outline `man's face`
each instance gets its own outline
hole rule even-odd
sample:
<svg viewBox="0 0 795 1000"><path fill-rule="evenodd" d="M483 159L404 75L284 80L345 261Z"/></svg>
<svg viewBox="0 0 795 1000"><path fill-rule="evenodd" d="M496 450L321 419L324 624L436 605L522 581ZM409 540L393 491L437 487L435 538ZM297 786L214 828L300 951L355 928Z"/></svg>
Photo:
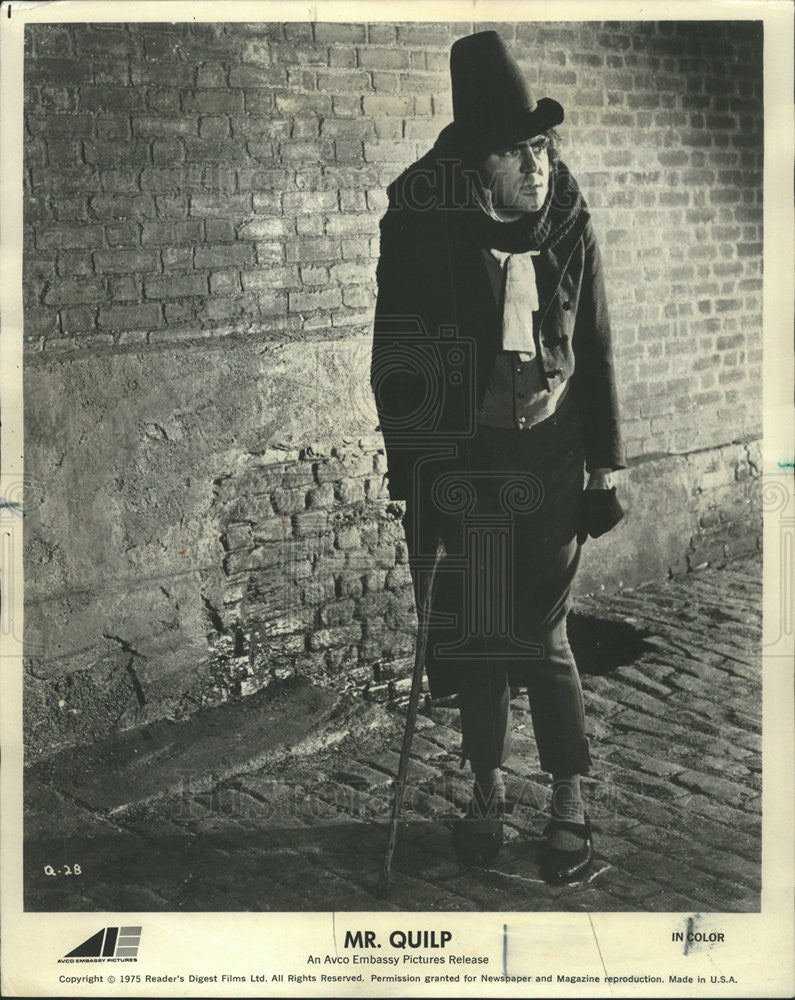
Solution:
<svg viewBox="0 0 795 1000"><path fill-rule="evenodd" d="M487 157L482 172L483 184L491 190L493 205L498 210L533 213L540 210L545 200L549 183L549 159L547 149L548 141L545 135L538 135L515 145L494 152Z"/></svg>

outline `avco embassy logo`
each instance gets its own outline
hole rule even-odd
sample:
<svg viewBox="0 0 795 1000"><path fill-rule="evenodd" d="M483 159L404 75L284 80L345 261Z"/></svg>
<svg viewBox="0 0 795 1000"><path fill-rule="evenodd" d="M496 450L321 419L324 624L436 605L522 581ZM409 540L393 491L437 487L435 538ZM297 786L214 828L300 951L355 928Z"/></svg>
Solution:
<svg viewBox="0 0 795 1000"><path fill-rule="evenodd" d="M86 962L113 961L136 962L137 958L142 928L141 926L114 926L103 928L77 946L63 958L59 959L59 963L68 962Z"/></svg>

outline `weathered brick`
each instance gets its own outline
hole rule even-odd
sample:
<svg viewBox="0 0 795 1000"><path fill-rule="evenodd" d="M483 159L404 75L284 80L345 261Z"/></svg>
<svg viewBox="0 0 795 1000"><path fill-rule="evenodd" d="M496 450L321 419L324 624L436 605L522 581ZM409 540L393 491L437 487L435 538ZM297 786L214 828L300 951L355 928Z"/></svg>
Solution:
<svg viewBox="0 0 795 1000"><path fill-rule="evenodd" d="M57 336L60 332L58 310L51 308L25 307L24 312L24 334L26 339L45 337L51 338Z"/></svg>
<svg viewBox="0 0 795 1000"><path fill-rule="evenodd" d="M230 68L229 81L229 87L249 88L283 86L287 83L287 71L281 66L265 66L241 65Z"/></svg>
<svg viewBox="0 0 795 1000"><path fill-rule="evenodd" d="M329 269L324 266L303 265L300 269L300 281L302 286L310 288L319 286L326 287L329 282Z"/></svg>
<svg viewBox="0 0 795 1000"><path fill-rule="evenodd" d="M381 181L378 168L371 166L356 167L327 165L324 169L322 187L326 189L358 189L362 187L373 187Z"/></svg>
<svg viewBox="0 0 795 1000"><path fill-rule="evenodd" d="M349 238L341 240L342 256L344 260L348 260L377 255L377 251L371 251L371 244L369 240L365 238Z"/></svg>
<svg viewBox="0 0 795 1000"><path fill-rule="evenodd" d="M378 219L374 216L367 214L340 214L329 215L325 228L328 235L342 235L375 233L378 229Z"/></svg>
<svg viewBox="0 0 795 1000"><path fill-rule="evenodd" d="M200 138L221 139L229 137L231 133L230 119L226 116L218 115L205 115L200 119L199 126L199 132Z"/></svg>
<svg viewBox="0 0 795 1000"><path fill-rule="evenodd" d="M105 193L116 194L136 194L141 186L140 179L142 171L136 165L117 169L101 169L100 174L101 188Z"/></svg>
<svg viewBox="0 0 795 1000"><path fill-rule="evenodd" d="M340 502L345 504L356 503L363 500L365 496L365 480L354 478L343 478L336 488L336 495Z"/></svg>
<svg viewBox="0 0 795 1000"><path fill-rule="evenodd" d="M338 206L338 191L302 191L300 192L285 192L282 198L283 208L285 213L298 215L322 212L335 212Z"/></svg>
<svg viewBox="0 0 795 1000"><path fill-rule="evenodd" d="M428 46L449 46L452 41L452 30L450 25L438 24L407 23L397 25L398 44L404 45L428 47Z"/></svg>
<svg viewBox="0 0 795 1000"><path fill-rule="evenodd" d="M407 96L389 96L378 94L365 94L363 100L363 109L365 114L371 116L392 116L399 117L411 115L414 105L414 98Z"/></svg>
<svg viewBox="0 0 795 1000"><path fill-rule="evenodd" d="M294 266L271 267L259 271L245 272L242 275L243 288L247 290L266 290L280 288L301 288L301 280L298 268Z"/></svg>
<svg viewBox="0 0 795 1000"><path fill-rule="evenodd" d="M264 545L253 549L242 549L228 553L223 560L224 569L226 573L232 575L265 568L274 563L278 557L272 546Z"/></svg>
<svg viewBox="0 0 795 1000"><path fill-rule="evenodd" d="M404 49L392 47L393 48L360 48L358 51L360 67L366 69L409 69L409 52Z"/></svg>
<svg viewBox="0 0 795 1000"><path fill-rule="evenodd" d="M314 651L356 643L361 640L361 623L352 623L351 624L318 630L309 637L310 649Z"/></svg>
<svg viewBox="0 0 795 1000"><path fill-rule="evenodd" d="M280 113L287 115L303 115L311 113L320 114L326 114L331 112L332 108L331 98L325 94L287 95L277 94L275 99L277 108Z"/></svg>
<svg viewBox="0 0 795 1000"><path fill-rule="evenodd" d="M303 164L319 162L323 163L332 158L333 145L331 141L322 139L317 141L296 141L282 142L279 146L279 154L283 162L293 164Z"/></svg>
<svg viewBox="0 0 795 1000"><path fill-rule="evenodd" d="M60 252L57 256L57 272L60 277L83 277L92 275L94 272L93 260L91 254L87 252Z"/></svg>
<svg viewBox="0 0 795 1000"><path fill-rule="evenodd" d="M258 311L262 317L278 316L282 316L286 314L288 310L288 300L286 294L268 290L265 290L254 293Z"/></svg>
<svg viewBox="0 0 795 1000"><path fill-rule="evenodd" d="M397 37L397 29L395 25L386 23L371 23L367 25L368 31L368 41L373 44L379 45L388 44L394 44Z"/></svg>
<svg viewBox="0 0 795 1000"><path fill-rule="evenodd" d="M210 322L218 322L231 321L243 314L242 302L233 296L227 297L218 295L211 298L203 303L199 313L200 319ZM186 303L182 302L178 303L179 309L187 309ZM169 303L166 307L167 319L169 315Z"/></svg>
<svg viewBox="0 0 795 1000"><path fill-rule="evenodd" d="M317 77L317 86L320 91L331 94L345 94L350 93L361 94L372 90L371 82L369 74L365 72L349 72L341 70L340 71L318 72Z"/></svg>
<svg viewBox="0 0 795 1000"><path fill-rule="evenodd" d="M231 243L235 241L235 227L229 220L215 219L205 221L204 227L207 239L217 242L226 242Z"/></svg>
<svg viewBox="0 0 795 1000"><path fill-rule="evenodd" d="M335 540L337 547L344 551L358 549L361 545L361 537L358 529L353 526L345 526L338 529L335 534Z"/></svg>
<svg viewBox="0 0 795 1000"><path fill-rule="evenodd" d="M176 329L181 325L186 326L195 323L198 311L198 305L196 300L180 300L178 301L169 301L164 304L164 310L165 320L168 327ZM198 331L194 331L194 336L197 332Z"/></svg>
<svg viewBox="0 0 795 1000"><path fill-rule="evenodd" d="M52 284L44 294L44 303L48 305L53 304L69 304L90 303L104 301L105 297L105 291L104 282L99 278L87 279L61 280Z"/></svg>
<svg viewBox="0 0 795 1000"><path fill-rule="evenodd" d="M291 241L285 245L286 259L290 262L305 262L334 259L340 255L340 241L332 239L318 239L316 240L301 240Z"/></svg>
<svg viewBox="0 0 795 1000"><path fill-rule="evenodd" d="M142 244L147 245L167 245L193 244L201 241L203 234L201 220L187 220L169 222L144 222L142 229Z"/></svg>
<svg viewBox="0 0 795 1000"><path fill-rule="evenodd" d="M35 31L36 54L38 58L55 56L61 58L72 54L74 50L73 42L74 30L69 26L61 26L53 24L38 25ZM29 31L25 40L25 51L27 55L32 54L32 48L33 34Z"/></svg>
<svg viewBox="0 0 795 1000"><path fill-rule="evenodd" d="M190 197L190 213L193 218L210 217L236 217L247 216L251 209L251 194L226 195L222 200L215 196L197 194Z"/></svg>
<svg viewBox="0 0 795 1000"><path fill-rule="evenodd" d="M329 66L333 68L339 68L352 69L356 68L357 62L357 55L355 50L344 48L331 48L328 52L328 57L322 63L323 66Z"/></svg>
<svg viewBox="0 0 795 1000"><path fill-rule="evenodd" d="M164 270L185 270L191 268L193 264L193 251L192 247L175 247L171 246L162 248L161 254Z"/></svg>
<svg viewBox="0 0 795 1000"><path fill-rule="evenodd" d="M65 120L66 116L74 115L77 111L78 95L77 87L61 87L43 84L38 87L39 106L43 114L62 116L61 121ZM93 124L89 116L81 116L79 125L84 131L83 137L90 137L93 133ZM63 127L60 123L53 122L48 124L47 130L52 134ZM31 133L36 134L36 129L31 123ZM60 134L69 134L64 131Z"/></svg>
<svg viewBox="0 0 795 1000"><path fill-rule="evenodd" d="M235 139L214 139L206 137L198 138L192 136L184 138L187 165L186 178L193 178L192 183L210 188L215 187L222 187L230 192L234 190L235 166L246 159L244 147L240 141Z"/></svg>
<svg viewBox="0 0 795 1000"><path fill-rule="evenodd" d="M124 301L138 301L142 296L142 280L139 276L127 275L112 277L108 279L108 293L111 300L115 302Z"/></svg>
<svg viewBox="0 0 795 1000"><path fill-rule="evenodd" d="M338 139L334 141L334 159L340 163L358 163L363 162L364 158L363 143L359 140L346 140Z"/></svg>
<svg viewBox="0 0 795 1000"><path fill-rule="evenodd" d="M341 304L341 291L337 289L328 289L323 291L311 292L289 292L289 306L291 311L301 312L333 308Z"/></svg>
<svg viewBox="0 0 795 1000"><path fill-rule="evenodd" d="M296 538L305 538L320 534L327 530L328 524L328 514L322 510L315 511L306 511L295 514L293 518L294 531Z"/></svg>
<svg viewBox="0 0 795 1000"><path fill-rule="evenodd" d="M405 142L398 142L386 140L374 140L364 142L364 151L365 159L369 162L380 162L403 163L412 155Z"/></svg>
<svg viewBox="0 0 795 1000"><path fill-rule="evenodd" d="M353 308L366 308L375 304L375 290L371 288L362 286L347 288L343 289L343 305Z"/></svg>
<svg viewBox="0 0 795 1000"><path fill-rule="evenodd" d="M355 601L348 599L334 601L321 609L321 621L323 625L330 626L343 626L351 623L356 613L356 606Z"/></svg>
<svg viewBox="0 0 795 1000"><path fill-rule="evenodd" d="M253 248L244 244L231 244L233 245L207 246L200 246L196 248L194 258L195 266L199 268L205 268L226 267L234 265L247 265L253 263Z"/></svg>
<svg viewBox="0 0 795 1000"><path fill-rule="evenodd" d="M142 249L140 250L119 250L97 251L94 255L94 262L97 272L110 274L140 271L156 271L160 267L156 250Z"/></svg>
<svg viewBox="0 0 795 1000"><path fill-rule="evenodd" d="M82 158L82 144L78 142L70 140L47 140L45 144L46 148L46 158L51 164L61 166L81 163Z"/></svg>
<svg viewBox="0 0 795 1000"><path fill-rule="evenodd" d="M80 335L82 347L95 346L107 346L113 343L113 336L108 334L96 339L86 337L85 334L95 329L97 307L81 306L63 309L59 311L61 327L65 335Z"/></svg>
<svg viewBox="0 0 795 1000"><path fill-rule="evenodd" d="M359 118L362 112L362 97L358 95L335 95L332 100L333 114L339 118Z"/></svg>
<svg viewBox="0 0 795 1000"><path fill-rule="evenodd" d="M98 324L102 329L150 329L158 327L163 323L159 305L152 303L131 305L112 305L100 306Z"/></svg>
<svg viewBox="0 0 795 1000"><path fill-rule="evenodd" d="M206 294L208 290L208 282L206 276L198 274L191 275L172 275L147 277L144 282L144 288L147 298L177 298L182 296L201 295Z"/></svg>
<svg viewBox="0 0 795 1000"><path fill-rule="evenodd" d="M366 38L366 26L363 24L319 21L315 23L315 40L321 43L351 43L364 42Z"/></svg>
<svg viewBox="0 0 795 1000"><path fill-rule="evenodd" d="M62 57L54 58L40 56L26 62L25 73L26 83L34 84L38 83L59 84L72 87L76 87L92 82L92 70L90 62L84 58L66 58ZM90 88L80 87L81 91Z"/></svg>
<svg viewBox="0 0 795 1000"><path fill-rule="evenodd" d="M100 86L98 87L80 87L80 110L92 112L100 110L118 112L123 112L137 110L144 106L144 95L140 88L131 86L123 87Z"/></svg>
<svg viewBox="0 0 795 1000"><path fill-rule="evenodd" d="M222 90L197 90L182 94L182 105L184 110L189 113L197 112L202 115L243 113L243 92L232 89L224 89ZM230 86L235 88L236 84L233 81Z"/></svg>
<svg viewBox="0 0 795 1000"><path fill-rule="evenodd" d="M285 247L284 243L276 241L269 241L256 243L257 263L260 265L283 262L285 258Z"/></svg>
<svg viewBox="0 0 795 1000"><path fill-rule="evenodd" d="M42 257L38 259L28 256L23 262L23 292L26 285L29 290L34 285L39 286L55 278L55 268L54 259Z"/></svg>
<svg viewBox="0 0 795 1000"><path fill-rule="evenodd" d="M262 217L252 220L239 227L238 234L241 239L265 240L275 237L291 236L295 231L295 224L290 218Z"/></svg>
<svg viewBox="0 0 795 1000"><path fill-rule="evenodd" d="M85 248L95 248L102 245L104 241L104 231L101 226L93 225L76 225L60 224L56 226L38 228L36 232L36 247L43 250L80 247Z"/></svg>
<svg viewBox="0 0 795 1000"><path fill-rule="evenodd" d="M228 270L216 271L210 274L210 295L218 295L231 294L239 291L241 286L239 272L233 269Z"/></svg>
<svg viewBox="0 0 795 1000"><path fill-rule="evenodd" d="M125 248L140 245L140 234L141 228L140 224L136 222L126 221L120 222L116 221L106 225L105 234L109 246L115 248Z"/></svg>
<svg viewBox="0 0 795 1000"><path fill-rule="evenodd" d="M155 216L155 202L151 195L145 195L95 195L90 198L89 205L91 212L100 219L108 219L125 217L138 219Z"/></svg>
<svg viewBox="0 0 795 1000"><path fill-rule="evenodd" d="M209 88L223 88L227 86L228 80L228 71L227 67L221 64L204 63L198 67L196 81L197 87L202 89Z"/></svg>
<svg viewBox="0 0 795 1000"><path fill-rule="evenodd" d="M430 142L435 139L438 132L438 123L434 120L419 119L406 122L404 133L406 139L422 140ZM394 130L395 121L390 119L375 121L377 139L392 139L397 137L400 133Z"/></svg>
<svg viewBox="0 0 795 1000"><path fill-rule="evenodd" d="M151 112L157 112L170 115L175 115L181 112L180 91L176 88L181 85L191 85L194 71L193 67L185 67L186 73L182 76L179 71L181 67L177 65L177 73L172 77L168 72L171 67L165 64L159 68L159 73L150 75L159 77L160 88L147 87L147 110Z"/></svg>
<svg viewBox="0 0 795 1000"><path fill-rule="evenodd" d="M195 169L178 166L166 167L157 166L144 168L138 177L136 177L130 187L125 187L124 190L139 188L145 192L150 191L157 193L182 190L190 180L191 174L197 176Z"/></svg>
<svg viewBox="0 0 795 1000"><path fill-rule="evenodd" d="M335 493L333 485L329 483L318 486L309 492L306 497L306 506L312 508L328 508L333 505L335 497Z"/></svg>
<svg viewBox="0 0 795 1000"><path fill-rule="evenodd" d="M73 30L74 50L83 57L90 54L107 55L122 57L135 53L137 44L133 36L125 32L123 25L104 26L100 25L74 25Z"/></svg>
<svg viewBox="0 0 795 1000"><path fill-rule="evenodd" d="M152 138L161 137L170 139L175 135L192 136L198 134L198 115L175 116L157 115L135 115L132 120L133 135Z"/></svg>
<svg viewBox="0 0 795 1000"><path fill-rule="evenodd" d="M367 205L365 192L360 191L340 191L340 211L344 213L363 213L367 211Z"/></svg>

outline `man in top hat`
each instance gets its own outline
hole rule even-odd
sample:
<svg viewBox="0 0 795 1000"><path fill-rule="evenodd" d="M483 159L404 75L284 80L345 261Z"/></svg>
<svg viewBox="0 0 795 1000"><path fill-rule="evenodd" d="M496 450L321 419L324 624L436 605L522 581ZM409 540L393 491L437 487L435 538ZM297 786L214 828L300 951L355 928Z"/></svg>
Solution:
<svg viewBox="0 0 795 1000"><path fill-rule="evenodd" d="M406 501L405 529L416 593L441 539L445 555L435 575L425 668L433 698L458 694L463 747L474 774L472 798L452 837L456 854L464 864L491 864L502 845L505 794L502 767L510 752L510 686L527 688L541 767L552 775L552 810L541 840L541 870L550 882L574 881L587 872L593 858L593 838L579 782L591 764L579 674L565 633L571 586L585 539L606 533L623 516L610 473L625 468L600 253L585 200L559 154L563 107L549 97L535 101L517 63L496 31L483 31L457 40L450 53L454 121L441 132L433 148L388 187L389 207L382 220L371 378L386 448L391 498Z"/></svg>

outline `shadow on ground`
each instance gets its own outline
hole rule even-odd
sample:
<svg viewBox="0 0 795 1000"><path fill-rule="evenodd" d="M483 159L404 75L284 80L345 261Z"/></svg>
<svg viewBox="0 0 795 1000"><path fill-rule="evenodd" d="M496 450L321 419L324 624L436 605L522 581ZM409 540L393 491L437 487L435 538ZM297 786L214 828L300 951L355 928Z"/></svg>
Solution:
<svg viewBox="0 0 795 1000"><path fill-rule="evenodd" d="M643 639L650 633L624 621L579 614L573 611L568 616L567 627L570 644L580 673L597 676L609 674L621 666L633 664L645 653L655 648Z"/></svg>

